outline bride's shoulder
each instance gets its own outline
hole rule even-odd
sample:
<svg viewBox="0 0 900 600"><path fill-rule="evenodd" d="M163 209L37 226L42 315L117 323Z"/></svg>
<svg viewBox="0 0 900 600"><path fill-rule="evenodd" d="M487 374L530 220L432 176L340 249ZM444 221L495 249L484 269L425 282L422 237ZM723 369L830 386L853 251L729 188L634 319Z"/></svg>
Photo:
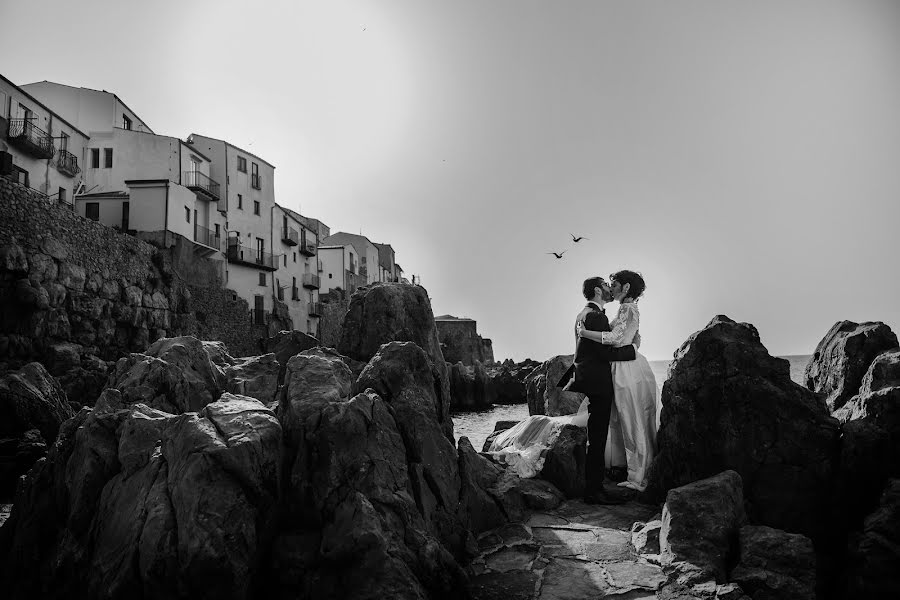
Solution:
<svg viewBox="0 0 900 600"><path fill-rule="evenodd" d="M636 302L628 302L626 303L622 303L619 308L619 315L639 315L639 310Z"/></svg>

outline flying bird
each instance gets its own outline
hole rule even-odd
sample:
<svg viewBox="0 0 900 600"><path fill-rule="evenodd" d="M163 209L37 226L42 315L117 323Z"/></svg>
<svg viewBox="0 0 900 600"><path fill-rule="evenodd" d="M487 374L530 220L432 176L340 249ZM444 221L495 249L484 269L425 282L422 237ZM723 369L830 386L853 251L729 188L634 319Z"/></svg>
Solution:
<svg viewBox="0 0 900 600"><path fill-rule="evenodd" d="M546 254L551 254L555 256L557 259L561 259L565 253L567 251L563 251L558 253L556 252L549 252Z"/></svg>
<svg viewBox="0 0 900 600"><path fill-rule="evenodd" d="M580 236L576 237L574 234L570 234L574 243L577 243L584 239L590 239L582 236Z"/></svg>

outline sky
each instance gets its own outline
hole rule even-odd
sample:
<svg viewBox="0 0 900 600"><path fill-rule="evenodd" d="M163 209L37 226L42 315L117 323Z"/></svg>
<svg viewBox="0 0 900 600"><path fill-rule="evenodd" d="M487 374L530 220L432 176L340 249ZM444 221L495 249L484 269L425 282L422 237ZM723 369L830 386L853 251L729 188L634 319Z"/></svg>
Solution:
<svg viewBox="0 0 900 600"><path fill-rule="evenodd" d="M391 244L407 276L418 275L431 297L433 312L475 318L481 335L492 339L496 359L543 359L574 351L573 318L585 303L580 291L584 278L630 268L643 273L648 289L640 301L642 352L652 360L665 359L717 314L754 324L772 355L809 354L836 320L877 320L900 332L900 282L897 265L900 212L900 3L889 0L620 1L434 0L235 2L228 1L0 0L0 72L17 84L46 80L114 92L158 133L185 138L193 132L228 140L275 165L275 201L325 222L334 231L361 232L375 242ZM574 245L570 233L588 238ZM566 250L561 260L547 254Z"/></svg>

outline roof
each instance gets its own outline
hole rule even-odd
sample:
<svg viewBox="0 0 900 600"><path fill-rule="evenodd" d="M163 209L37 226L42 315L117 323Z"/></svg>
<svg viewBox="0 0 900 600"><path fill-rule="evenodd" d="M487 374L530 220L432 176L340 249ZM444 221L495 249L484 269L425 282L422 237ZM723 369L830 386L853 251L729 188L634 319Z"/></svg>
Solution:
<svg viewBox="0 0 900 600"><path fill-rule="evenodd" d="M187 142L189 145L193 143L191 139L194 135L200 137L223 143L243 153L253 157L274 169L276 168L273 164L260 157L233 144L225 140L196 133L191 133Z"/></svg>
<svg viewBox="0 0 900 600"><path fill-rule="evenodd" d="M98 90L93 88L89 88L81 86L78 87L47 80L44 80L39 82L35 82L25 85L31 85L39 83L46 83L77 89L82 89L95 92L108 94L111 95L134 115L138 117L143 124L153 133L152 129L143 118L139 117L138 113L130 108L117 94L103 90Z"/></svg>
<svg viewBox="0 0 900 600"><path fill-rule="evenodd" d="M352 246L355 241L364 240L376 248L376 252L378 247L365 236L358 234L353 234L345 232L336 232L323 239L322 242L328 244L340 243L342 246L345 241Z"/></svg>
<svg viewBox="0 0 900 600"><path fill-rule="evenodd" d="M0 78L15 88L20 92L45 110L49 112L72 129L85 137L88 139L91 137L73 125L60 115L45 105L19 86L0 74Z"/></svg>
<svg viewBox="0 0 900 600"><path fill-rule="evenodd" d="M91 199L125 199L129 198L129 193L122 191L112 191L110 192L99 192L87 194L82 194L75 196L75 198L82 199L88 198Z"/></svg>

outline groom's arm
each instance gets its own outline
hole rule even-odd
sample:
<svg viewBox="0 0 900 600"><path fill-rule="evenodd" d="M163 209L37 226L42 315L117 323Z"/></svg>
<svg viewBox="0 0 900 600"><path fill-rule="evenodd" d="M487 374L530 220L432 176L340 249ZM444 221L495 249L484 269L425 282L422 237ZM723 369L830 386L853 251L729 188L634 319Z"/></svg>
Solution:
<svg viewBox="0 0 900 600"><path fill-rule="evenodd" d="M636 359L636 351L634 345L628 345L620 347L616 347L608 345L602 345L595 341L600 347L599 354L605 360L612 362L631 361ZM593 312L585 318L585 328L592 331L611 331L608 319L605 314Z"/></svg>

